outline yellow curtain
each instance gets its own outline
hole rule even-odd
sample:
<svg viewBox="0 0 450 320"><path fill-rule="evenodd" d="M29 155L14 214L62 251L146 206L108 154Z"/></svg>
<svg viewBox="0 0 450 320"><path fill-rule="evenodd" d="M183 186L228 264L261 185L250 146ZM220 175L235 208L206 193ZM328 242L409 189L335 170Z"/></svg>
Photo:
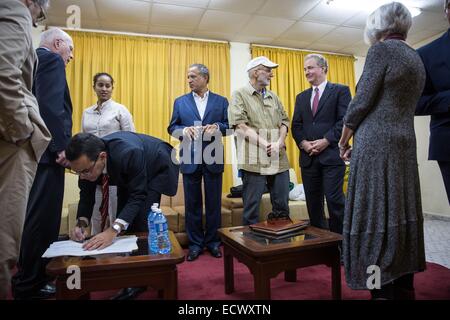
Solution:
<svg viewBox="0 0 450 320"><path fill-rule="evenodd" d="M210 90L225 97L229 97L230 87L230 61L229 44L225 43L182 40L74 31L68 31L74 42L74 58L67 68L67 77L73 104L73 133L80 132L82 111L96 102L96 96L93 90L92 77L99 72L106 72L111 74L115 81L115 87L113 93L113 99L126 106L132 114L138 132L154 136L176 145L177 141L169 136L167 129L172 113L174 99L190 91L187 82L187 70L190 64L197 63L205 64L210 69ZM232 171L230 165L226 165L223 186L225 193L232 185Z"/></svg>
<svg viewBox="0 0 450 320"><path fill-rule="evenodd" d="M311 87L304 75L304 56L314 52L274 48L252 45L251 48L252 57L265 56L275 63L280 64L278 68L274 70L274 76L271 81L270 87L280 98L292 122L295 105L295 101L297 94ZM327 80L331 82L343 84L349 86L353 97L355 89L354 57L321 53L328 61L329 67ZM295 169L297 175L298 181L301 181L299 162L299 150L291 134L289 134L286 141L288 158L290 162L291 168Z"/></svg>

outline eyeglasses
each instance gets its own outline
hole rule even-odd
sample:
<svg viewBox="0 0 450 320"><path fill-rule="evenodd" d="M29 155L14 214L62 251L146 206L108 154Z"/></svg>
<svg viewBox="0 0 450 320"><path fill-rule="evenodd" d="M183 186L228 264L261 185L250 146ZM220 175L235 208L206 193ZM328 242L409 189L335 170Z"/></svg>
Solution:
<svg viewBox="0 0 450 320"><path fill-rule="evenodd" d="M36 19L36 24L39 23L40 23L46 20L47 18L47 13L43 6L35 2L39 7L40 9L40 13L38 17Z"/></svg>
<svg viewBox="0 0 450 320"><path fill-rule="evenodd" d="M97 161L99 157L98 156L96 160L95 160L93 165L89 168L85 169L81 171L76 171L72 169L70 169L70 171L72 174L81 175L89 175L92 171L95 166Z"/></svg>

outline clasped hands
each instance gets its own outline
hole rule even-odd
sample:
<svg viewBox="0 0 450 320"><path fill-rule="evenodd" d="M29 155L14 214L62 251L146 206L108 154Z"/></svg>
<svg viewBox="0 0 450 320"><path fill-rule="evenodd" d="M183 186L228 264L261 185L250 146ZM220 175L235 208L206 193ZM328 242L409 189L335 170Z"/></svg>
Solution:
<svg viewBox="0 0 450 320"><path fill-rule="evenodd" d="M269 157L276 154L279 154L282 149L286 148L284 141L282 141L278 140L280 141L268 143L265 145L267 156L269 156Z"/></svg>
<svg viewBox="0 0 450 320"><path fill-rule="evenodd" d="M350 161L352 151L352 147L348 143L344 144L339 143L338 145L341 159L344 161Z"/></svg>
<svg viewBox="0 0 450 320"><path fill-rule="evenodd" d="M219 128L217 124L207 124L209 125L201 126L194 126L186 127L183 132L183 134L187 136L192 140L194 140L198 138L201 132L202 132L207 135L213 135Z"/></svg>
<svg viewBox="0 0 450 320"><path fill-rule="evenodd" d="M310 156L318 155L319 154L330 145L329 141L325 138L324 138L312 141L304 140L302 142L302 147L305 151Z"/></svg>

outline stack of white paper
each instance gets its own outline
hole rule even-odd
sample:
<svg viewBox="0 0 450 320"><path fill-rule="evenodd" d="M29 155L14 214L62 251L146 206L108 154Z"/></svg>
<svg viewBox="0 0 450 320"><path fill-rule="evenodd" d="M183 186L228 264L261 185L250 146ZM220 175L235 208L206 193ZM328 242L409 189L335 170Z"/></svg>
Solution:
<svg viewBox="0 0 450 320"><path fill-rule="evenodd" d="M88 256L101 254L122 253L126 253L138 249L137 242L137 237L133 235L134 236L124 236L115 238L111 245L101 250L95 250L87 251L82 248L83 244L81 243L70 240L66 241L60 241L52 243L42 256L44 258L50 258L60 256Z"/></svg>

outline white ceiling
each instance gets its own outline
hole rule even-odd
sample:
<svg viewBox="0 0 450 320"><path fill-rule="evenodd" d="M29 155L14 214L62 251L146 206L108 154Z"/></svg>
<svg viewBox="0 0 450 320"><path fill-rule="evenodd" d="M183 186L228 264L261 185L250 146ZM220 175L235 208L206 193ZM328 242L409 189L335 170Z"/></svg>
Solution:
<svg viewBox="0 0 450 320"><path fill-rule="evenodd" d="M46 24L65 27L68 15L66 11L69 5L78 5L81 9L81 28L159 35L179 36L259 44L324 51L365 56L368 48L363 41L363 31L367 14L357 10L337 9L326 4L327 0L155 0L51 0L51 7L48 12L49 18ZM447 30L449 26L443 12L443 0L410 0L413 5L422 9L422 14L414 18L408 41L412 45Z"/></svg>

